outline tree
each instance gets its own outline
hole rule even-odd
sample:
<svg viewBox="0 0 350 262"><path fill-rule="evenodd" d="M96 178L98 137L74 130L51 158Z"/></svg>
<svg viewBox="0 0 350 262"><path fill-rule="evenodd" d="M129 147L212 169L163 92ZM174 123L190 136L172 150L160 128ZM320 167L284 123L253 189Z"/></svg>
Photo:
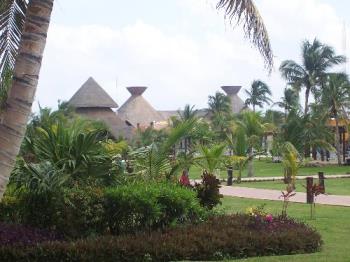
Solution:
<svg viewBox="0 0 350 262"><path fill-rule="evenodd" d="M216 92L214 96L209 96L208 105L209 106L208 110L211 117L212 124L214 129L218 131L219 137L219 139L223 139L228 128L229 128L229 124L231 116L231 105L230 98L224 94L220 92Z"/></svg>
<svg viewBox="0 0 350 262"><path fill-rule="evenodd" d="M350 105L350 85L347 74L337 73L332 73L328 75L326 81L321 93L321 97L322 105L327 108L330 117L334 117L336 126L335 131L335 144L337 153L338 163L340 166L341 164L340 136L339 129L339 119L346 119L346 109L348 109Z"/></svg>
<svg viewBox="0 0 350 262"><path fill-rule="evenodd" d="M25 17L26 19L14 68L12 86L9 92L6 103L6 107L1 116L0 131L0 197L4 192L9 176L12 170L24 136L28 119L30 115L36 89L38 81L41 64L47 36L51 13L53 5L53 0L47 0L43 1L37 0L30 0Z"/></svg>
<svg viewBox="0 0 350 262"><path fill-rule="evenodd" d="M261 144L261 136L263 133L263 126L261 122L261 119L260 114L253 112L246 111L241 114L241 119L237 121L238 129L241 129L246 136L246 138L248 146L248 176L250 177L254 176L253 165L253 158L254 154L253 150L254 146L257 146L260 142Z"/></svg>
<svg viewBox="0 0 350 262"><path fill-rule="evenodd" d="M18 52L14 64L14 74L12 86L9 92L6 109L1 115L0 130L0 198L5 190L9 176L12 170L24 136L27 122L31 112L31 108L35 94L38 82L42 59L46 43L47 34L54 0L29 0L28 6L19 19L14 19L15 23L8 23L11 29L20 39ZM246 35L259 50L263 57L268 68L271 70L273 63L273 56L267 32L261 17L252 0L241 1L239 0L218 0L217 9L224 9L226 15L230 21L236 19L238 23L242 22L244 31ZM27 3L27 0L6 0L1 2L0 7L0 28L4 28L7 22L6 13L12 7L14 2L19 3ZM5 34L0 34L0 42L4 40ZM18 38L10 40L12 44L16 42ZM20 28L23 23L23 30L15 30L15 28ZM0 53L0 59L3 60L3 53Z"/></svg>
<svg viewBox="0 0 350 262"><path fill-rule="evenodd" d="M253 106L253 110L255 113L255 107L258 106L262 108L264 104L271 104L269 103L273 101L268 97L272 95L271 91L267 84L259 80L254 80L251 86L251 87L250 91L246 90L245 91L248 96L248 97L245 102L247 106L251 105Z"/></svg>
<svg viewBox="0 0 350 262"><path fill-rule="evenodd" d="M188 104L186 104L184 110L182 111L178 111L178 114L180 118L180 121L183 122L190 120L196 120L196 118L197 110L194 109L194 105L192 106L191 106ZM191 145L191 134L187 134L189 135L184 138L184 145L185 155L187 154L188 150L188 149Z"/></svg>
<svg viewBox="0 0 350 262"><path fill-rule="evenodd" d="M299 64L292 60L288 60L281 62L280 71L282 75L295 89L299 91L303 88L305 88L305 97L304 116L307 116L309 109L309 100L310 92L315 92L322 84L322 80L325 76L328 69L335 65L343 63L346 61L345 56L336 56L333 48L320 42L316 39L311 43L305 40L302 44L302 64Z"/></svg>
<svg viewBox="0 0 350 262"><path fill-rule="evenodd" d="M275 103L275 104L284 109L284 113L285 119L286 119L289 112L293 109L297 109L299 106L299 96L298 92L294 89L290 88L285 88L284 91L284 95L285 96L281 97L281 101Z"/></svg>

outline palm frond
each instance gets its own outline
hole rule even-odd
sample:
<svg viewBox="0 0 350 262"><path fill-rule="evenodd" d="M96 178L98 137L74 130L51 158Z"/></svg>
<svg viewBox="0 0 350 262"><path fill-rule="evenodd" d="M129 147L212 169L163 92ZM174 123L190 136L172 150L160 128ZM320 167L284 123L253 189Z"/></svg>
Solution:
<svg viewBox="0 0 350 262"><path fill-rule="evenodd" d="M0 75L2 75L5 69L13 69L15 62L22 34L23 26L24 28L25 15L27 7L27 0L2 0L0 7Z"/></svg>
<svg viewBox="0 0 350 262"><path fill-rule="evenodd" d="M225 15L231 22L235 20L237 24L243 23L243 29L247 38L249 38L254 45L256 46L263 57L267 68L271 71L273 64L273 54L271 46L269 39L268 33L258 10L252 0L220 0L217 5L217 9L224 9Z"/></svg>

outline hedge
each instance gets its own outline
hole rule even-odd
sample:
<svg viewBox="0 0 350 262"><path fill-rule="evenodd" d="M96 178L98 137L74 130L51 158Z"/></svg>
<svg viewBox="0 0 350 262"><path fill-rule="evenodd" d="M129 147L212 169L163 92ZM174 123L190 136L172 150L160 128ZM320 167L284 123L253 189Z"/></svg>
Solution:
<svg viewBox="0 0 350 262"><path fill-rule="evenodd" d="M205 222L190 226L176 227L160 232L130 234L122 236L106 236L70 242L51 242L20 248L2 246L0 250L0 257L5 261L135 261L166 261L189 260L216 260L228 258L241 258L254 256L281 255L316 252L321 248L322 242L320 235L313 229L306 225L290 219L280 218L275 218L271 221L266 221L262 218L245 215L227 215L211 217Z"/></svg>

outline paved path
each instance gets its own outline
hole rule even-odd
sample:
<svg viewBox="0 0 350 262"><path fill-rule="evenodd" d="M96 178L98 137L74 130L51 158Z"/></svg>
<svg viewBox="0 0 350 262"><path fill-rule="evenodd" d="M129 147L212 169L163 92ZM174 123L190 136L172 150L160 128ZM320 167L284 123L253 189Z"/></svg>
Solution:
<svg viewBox="0 0 350 262"><path fill-rule="evenodd" d="M241 178L241 181L244 182L254 182L273 181L281 181L285 178L282 176L274 177L247 177ZM326 180L327 179L331 179L348 178L350 179L350 174L336 174L332 175L325 175ZM312 177L316 179L318 179L318 175L306 175L302 176L296 176L296 180L305 180L307 176L308 177ZM197 180L191 180L197 183L201 183L201 180L199 179L195 179ZM235 179L237 178L233 178L233 181L237 180Z"/></svg>
<svg viewBox="0 0 350 262"><path fill-rule="evenodd" d="M278 200L282 201L284 199L280 197L282 192L277 190L261 189L243 187L227 186L222 186L219 192L225 196L232 196L237 197L258 199L273 200ZM350 196L330 195L319 195L316 200L316 204L322 204L344 206L350 206ZM306 193L297 192L295 196L290 199L290 202L306 203Z"/></svg>

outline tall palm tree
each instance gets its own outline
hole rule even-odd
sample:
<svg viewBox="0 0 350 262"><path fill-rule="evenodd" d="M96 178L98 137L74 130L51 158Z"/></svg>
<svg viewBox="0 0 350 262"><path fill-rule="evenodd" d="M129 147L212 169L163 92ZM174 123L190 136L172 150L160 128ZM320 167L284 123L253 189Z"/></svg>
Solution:
<svg viewBox="0 0 350 262"><path fill-rule="evenodd" d="M340 166L341 162L340 138L339 127L339 121L341 118L346 119L346 110L348 110L350 106L350 83L347 75L342 73L332 73L327 76L326 82L322 90L322 94L321 99L322 105L328 109L329 115L335 119L336 128L335 129L335 144L337 153L338 163Z"/></svg>
<svg viewBox="0 0 350 262"><path fill-rule="evenodd" d="M274 103L285 110L284 111L285 119L287 118L287 114L293 109L295 109L299 107L299 96L298 92L294 89L290 88L285 88L284 91L284 95L285 96L281 97L281 101Z"/></svg>
<svg viewBox="0 0 350 262"><path fill-rule="evenodd" d="M5 190L9 176L12 170L24 136L28 119L30 115L36 89L38 82L40 69L47 36L48 29L54 0L31 0L28 5L25 17L25 23L14 67L12 86L9 92L6 103L6 107L0 119L0 198ZM1 14L1 23L4 16L5 15Z"/></svg>
<svg viewBox="0 0 350 262"><path fill-rule="evenodd" d="M268 97L272 95L271 91L268 85L263 82L259 80L254 80L251 86L251 87L250 91L246 90L245 91L248 96L248 97L245 102L247 106L251 105L253 106L253 110L255 113L255 107L258 106L262 108L264 104L271 104L269 103L273 101Z"/></svg>
<svg viewBox="0 0 350 262"><path fill-rule="evenodd" d="M20 19L16 19L16 23L10 23L9 26L20 36L19 46L14 67L14 74L12 86L8 96L6 109L0 116L0 196L1 197L6 187L9 176L12 170L22 141L25 133L26 124L30 114L33 100L38 82L43 54L45 48L48 29L54 0L22 0L21 3L28 3L25 13ZM257 9L252 0L218 0L217 9L223 9L226 15L230 21L236 20L238 23L242 22L244 31L246 35L259 50L263 57L266 65L271 70L273 63L273 56L267 32L261 17ZM0 3L0 31L3 32L4 24L7 24L6 13L16 0L2 0ZM14 30L15 27L21 28L21 23L24 23L23 30ZM4 34L0 34L0 43L5 38ZM3 60L3 52L0 47L0 59ZM11 43L16 43L13 39Z"/></svg>
<svg viewBox="0 0 350 262"><path fill-rule="evenodd" d="M309 107L309 100L310 92L315 92L322 84L322 80L325 76L328 69L335 65L343 63L346 61L345 56L336 56L333 48L327 45L322 43L316 39L311 43L305 40L302 44L302 65L292 60L286 60L281 63L280 70L282 75L293 87L299 91L303 88L305 88L305 97L304 116L308 115Z"/></svg>
<svg viewBox="0 0 350 262"><path fill-rule="evenodd" d="M213 129L217 131L221 139L225 137L225 133L229 126L230 119L232 114L231 113L231 105L230 98L224 94L220 92L216 92L214 96L209 96L208 105L209 106L208 111L210 114Z"/></svg>

